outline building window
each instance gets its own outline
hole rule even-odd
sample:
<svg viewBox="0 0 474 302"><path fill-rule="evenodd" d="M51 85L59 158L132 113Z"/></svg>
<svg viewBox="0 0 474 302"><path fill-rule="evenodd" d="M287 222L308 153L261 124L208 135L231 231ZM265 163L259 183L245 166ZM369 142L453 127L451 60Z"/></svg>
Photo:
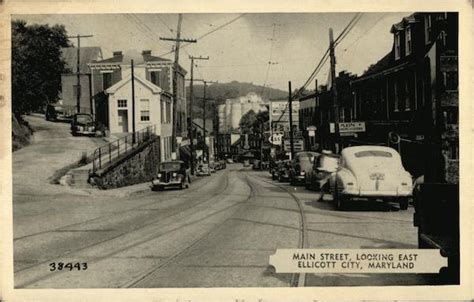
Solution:
<svg viewBox="0 0 474 302"><path fill-rule="evenodd" d="M102 73L102 77L103 89L104 90L108 89L111 85L112 87L112 73L110 72L105 72L107 73Z"/></svg>
<svg viewBox="0 0 474 302"><path fill-rule="evenodd" d="M160 81L160 72L158 71L151 71L150 74L150 81L154 84L159 87L161 87L160 84L159 79Z"/></svg>
<svg viewBox="0 0 474 302"><path fill-rule="evenodd" d="M163 125L166 121L165 120L165 103L162 99L160 102L161 108L161 112L160 119L161 117L161 122Z"/></svg>
<svg viewBox="0 0 474 302"><path fill-rule="evenodd" d="M170 123L171 121L171 104L170 102L166 102L166 123Z"/></svg>
<svg viewBox="0 0 474 302"><path fill-rule="evenodd" d="M149 121L150 119L150 103L149 99L141 99L140 102L140 109L141 107L140 116L140 121Z"/></svg>
<svg viewBox="0 0 474 302"><path fill-rule="evenodd" d="M424 20L425 38L425 44L427 44L430 42L431 30L431 14L430 16L429 14L424 16Z"/></svg>
<svg viewBox="0 0 474 302"><path fill-rule="evenodd" d="M409 87L409 83L407 79L405 82L405 92L404 90L405 98L405 111L409 111L411 110L410 105L410 98Z"/></svg>
<svg viewBox="0 0 474 302"><path fill-rule="evenodd" d="M443 72L443 83L446 91L447 90L458 90L458 76L457 72Z"/></svg>
<svg viewBox="0 0 474 302"><path fill-rule="evenodd" d="M73 97L76 98L77 98L78 95L80 98L81 94L81 86L79 85L73 85Z"/></svg>
<svg viewBox="0 0 474 302"><path fill-rule="evenodd" d="M399 105L398 90L398 86L396 80L394 83L394 111L397 112L399 111Z"/></svg>
<svg viewBox="0 0 474 302"><path fill-rule="evenodd" d="M405 30L405 43L406 55L407 55L411 54L412 50L412 46L411 31L411 27L409 26L407 26Z"/></svg>
<svg viewBox="0 0 474 302"><path fill-rule="evenodd" d="M148 110L141 110L140 115L140 120L143 121L150 121L150 111Z"/></svg>
<svg viewBox="0 0 474 302"><path fill-rule="evenodd" d="M127 100L125 99L119 99L117 102L117 107L120 108L127 108Z"/></svg>
<svg viewBox="0 0 474 302"><path fill-rule="evenodd" d="M395 34L395 38L394 36L395 42L395 49L394 47L395 55L395 60L396 60L400 58L400 33L398 32L396 33Z"/></svg>

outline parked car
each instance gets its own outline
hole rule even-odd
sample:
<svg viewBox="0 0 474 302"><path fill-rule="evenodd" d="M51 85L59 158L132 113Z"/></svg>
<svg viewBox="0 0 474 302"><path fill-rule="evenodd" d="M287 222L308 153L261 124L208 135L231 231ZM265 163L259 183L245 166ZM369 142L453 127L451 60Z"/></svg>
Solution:
<svg viewBox="0 0 474 302"><path fill-rule="evenodd" d="M289 176L289 180L291 185L299 185L305 183L305 177L306 173L309 173L312 169L314 156L315 158L321 154L315 152L303 151L296 154L294 159L290 163Z"/></svg>
<svg viewBox="0 0 474 302"><path fill-rule="evenodd" d="M243 166L245 167L249 167L250 165L250 160L246 159L243 161Z"/></svg>
<svg viewBox="0 0 474 302"><path fill-rule="evenodd" d="M73 115L72 110L69 110L65 107L61 105L49 104L46 106L45 119L48 121L65 121L70 122L72 118Z"/></svg>
<svg viewBox="0 0 474 302"><path fill-rule="evenodd" d="M85 113L75 113L72 119L70 129L71 127L71 132L73 136L82 135L87 135L91 136L96 134L96 127L92 115Z"/></svg>
<svg viewBox="0 0 474 302"><path fill-rule="evenodd" d="M202 164L199 164L196 170L196 175L199 176L209 176L211 175L211 171L209 167L209 164L205 163L200 163Z"/></svg>
<svg viewBox="0 0 474 302"><path fill-rule="evenodd" d="M212 161L208 163L209 169L211 173L215 173L216 171L216 163L213 161Z"/></svg>
<svg viewBox="0 0 474 302"><path fill-rule="evenodd" d="M224 160L220 160L219 163L221 169L226 169L226 161Z"/></svg>
<svg viewBox="0 0 474 302"><path fill-rule="evenodd" d="M166 161L159 164L158 172L156 176L152 181L152 185L151 186L152 190L161 190L168 187L179 187L180 189L187 188L191 182L189 169L185 162L177 160L170 161Z"/></svg>
<svg viewBox="0 0 474 302"><path fill-rule="evenodd" d="M261 164L261 169L264 170L268 170L270 166L270 165L269 161L262 161Z"/></svg>
<svg viewBox="0 0 474 302"><path fill-rule="evenodd" d="M289 181L291 164L291 160L285 160L279 165L278 170L278 181L281 182L285 182Z"/></svg>
<svg viewBox="0 0 474 302"><path fill-rule="evenodd" d="M255 170L260 170L261 168L261 161L257 159L254 159L252 163L252 169Z"/></svg>
<svg viewBox="0 0 474 302"><path fill-rule="evenodd" d="M330 151L323 150L321 154L313 159L313 166L310 172L305 174L305 187L311 190L324 191L329 188L329 181L332 174L335 173L338 167L339 156L330 152Z"/></svg>
<svg viewBox="0 0 474 302"><path fill-rule="evenodd" d="M343 210L347 202L354 198L367 198L371 200L380 199L397 201L400 205L400 209L406 210L408 206L408 197L412 195L412 180L411 176L403 167L400 155L392 148L380 146L357 146L355 147L349 147L342 150L338 170L331 176L330 183L330 189L337 208Z"/></svg>
<svg viewBox="0 0 474 302"><path fill-rule="evenodd" d="M272 180L276 180L278 179L278 175L279 167L283 162L284 161L274 161L271 165L269 171L272 176Z"/></svg>

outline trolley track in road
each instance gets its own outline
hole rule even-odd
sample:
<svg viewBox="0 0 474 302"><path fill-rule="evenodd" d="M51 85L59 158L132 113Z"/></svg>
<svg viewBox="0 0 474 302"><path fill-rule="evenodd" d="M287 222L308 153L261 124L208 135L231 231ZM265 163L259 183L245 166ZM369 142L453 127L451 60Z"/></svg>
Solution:
<svg viewBox="0 0 474 302"><path fill-rule="evenodd" d="M204 234L176 253L169 257L161 264L148 270L133 280L126 283L122 286L124 288L139 287L139 285L147 280L151 275L160 270L168 266L172 263L177 261L183 255L197 245L202 242L207 238L213 233L217 231L232 219L232 216L224 220ZM238 206L240 207L234 212L236 213L244 207L246 203L255 198L256 194L256 190L253 184L249 181L246 175L245 180L247 185L250 189L250 193L246 200L242 202L237 203L224 209L225 210ZM210 216L208 216L204 219L206 219Z"/></svg>
<svg viewBox="0 0 474 302"><path fill-rule="evenodd" d="M128 208L125 210L118 211L109 213L105 215L100 216L83 221L77 222L72 224L66 225L56 228L34 233L18 237L13 239L15 241L22 240L31 237L39 235L53 232L64 231L69 231L65 228L75 227L80 225L89 223L97 221L106 217L114 216L119 214L126 213L130 211L138 210L145 207L155 204L158 200L152 200L152 201L141 204L135 207ZM190 188L183 191L179 194L173 195L167 200L172 200L177 199L183 196L202 188L202 186L194 186ZM123 197L119 199L124 199L132 197L128 195L128 197ZM138 194L133 197L140 197L141 194ZM227 188L228 184L224 187ZM156 194L159 196L159 193Z"/></svg>
<svg viewBox="0 0 474 302"><path fill-rule="evenodd" d="M107 242L143 229L160 221L162 217L159 218L135 228L126 231L91 244L62 254L50 259L42 261L16 271L15 274L50 262L54 260L64 258L73 253L76 253L86 249L94 247ZM220 190L211 194L204 196L204 198L197 198L193 195L186 199L192 199L192 204L187 204L185 199L182 204L185 206L177 208L174 212L171 216L167 216L166 219L172 219L180 214L182 210L195 208L203 204L224 193L229 187L229 178L228 174L225 174L224 183ZM53 275L46 275L27 282L20 286L25 287L34 283L50 278ZM99 257L94 259L95 262L122 251L122 250L108 254L104 257ZM159 237L175 231L178 229L174 229L154 237ZM101 217L93 219L94 220L118 214L116 212L109 215L105 215ZM90 222L90 220L73 225L78 225ZM148 240L144 240L134 245L142 244ZM128 209L120 212L126 212L133 209ZM182 196L187 194L184 192L178 196ZM195 214L195 211L190 214L185 217ZM138 208L146 206L141 204ZM57 229L58 230L65 228L65 226ZM173 199L179 198L176 195ZM154 204L156 201L152 203L146 205ZM126 248L130 248L134 246L129 246ZM148 239L153 241L154 238ZM51 230L47 232L54 232ZM181 227L187 226L186 224ZM232 173L233 171L228 172Z"/></svg>
<svg viewBox="0 0 474 302"><path fill-rule="evenodd" d="M300 215L300 233L298 245L298 248L302 249L308 247L308 241L306 220L305 215L301 201L296 195L285 187L277 183L269 181L265 179L258 177L252 176L253 178L258 180L272 185L277 187L281 190L289 194L296 203L298 207L298 211ZM306 280L306 273L293 273L290 283L290 286L295 287L304 287Z"/></svg>

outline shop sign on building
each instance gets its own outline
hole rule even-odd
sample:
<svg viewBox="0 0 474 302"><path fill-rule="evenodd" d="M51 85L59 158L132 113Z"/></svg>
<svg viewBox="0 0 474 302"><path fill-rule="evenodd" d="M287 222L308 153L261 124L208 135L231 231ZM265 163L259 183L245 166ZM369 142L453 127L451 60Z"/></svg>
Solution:
<svg viewBox="0 0 474 302"><path fill-rule="evenodd" d="M365 122L341 122L343 123L338 123L339 133L347 133L364 132L366 131Z"/></svg>

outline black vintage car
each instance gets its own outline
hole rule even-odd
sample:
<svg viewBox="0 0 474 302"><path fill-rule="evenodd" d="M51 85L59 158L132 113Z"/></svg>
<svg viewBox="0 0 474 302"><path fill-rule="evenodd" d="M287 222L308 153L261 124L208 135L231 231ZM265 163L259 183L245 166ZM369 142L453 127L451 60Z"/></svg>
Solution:
<svg viewBox="0 0 474 302"><path fill-rule="evenodd" d="M83 135L94 136L96 133L96 126L94 121L92 115L85 113L75 113L71 121L71 132L73 136Z"/></svg>
<svg viewBox="0 0 474 302"><path fill-rule="evenodd" d="M289 170L289 181L291 185L301 185L305 183L305 177L306 173L310 173L312 169L313 163L314 158L321 154L314 152L303 151L305 152L300 152L296 154L294 159L290 163L291 166Z"/></svg>
<svg viewBox="0 0 474 302"><path fill-rule="evenodd" d="M177 160L171 161L166 161L159 164L159 169L156 178L152 179L152 184L151 186L152 190L161 190L167 187L177 187L181 189L188 188L190 183L191 183L189 167L185 162Z"/></svg>

